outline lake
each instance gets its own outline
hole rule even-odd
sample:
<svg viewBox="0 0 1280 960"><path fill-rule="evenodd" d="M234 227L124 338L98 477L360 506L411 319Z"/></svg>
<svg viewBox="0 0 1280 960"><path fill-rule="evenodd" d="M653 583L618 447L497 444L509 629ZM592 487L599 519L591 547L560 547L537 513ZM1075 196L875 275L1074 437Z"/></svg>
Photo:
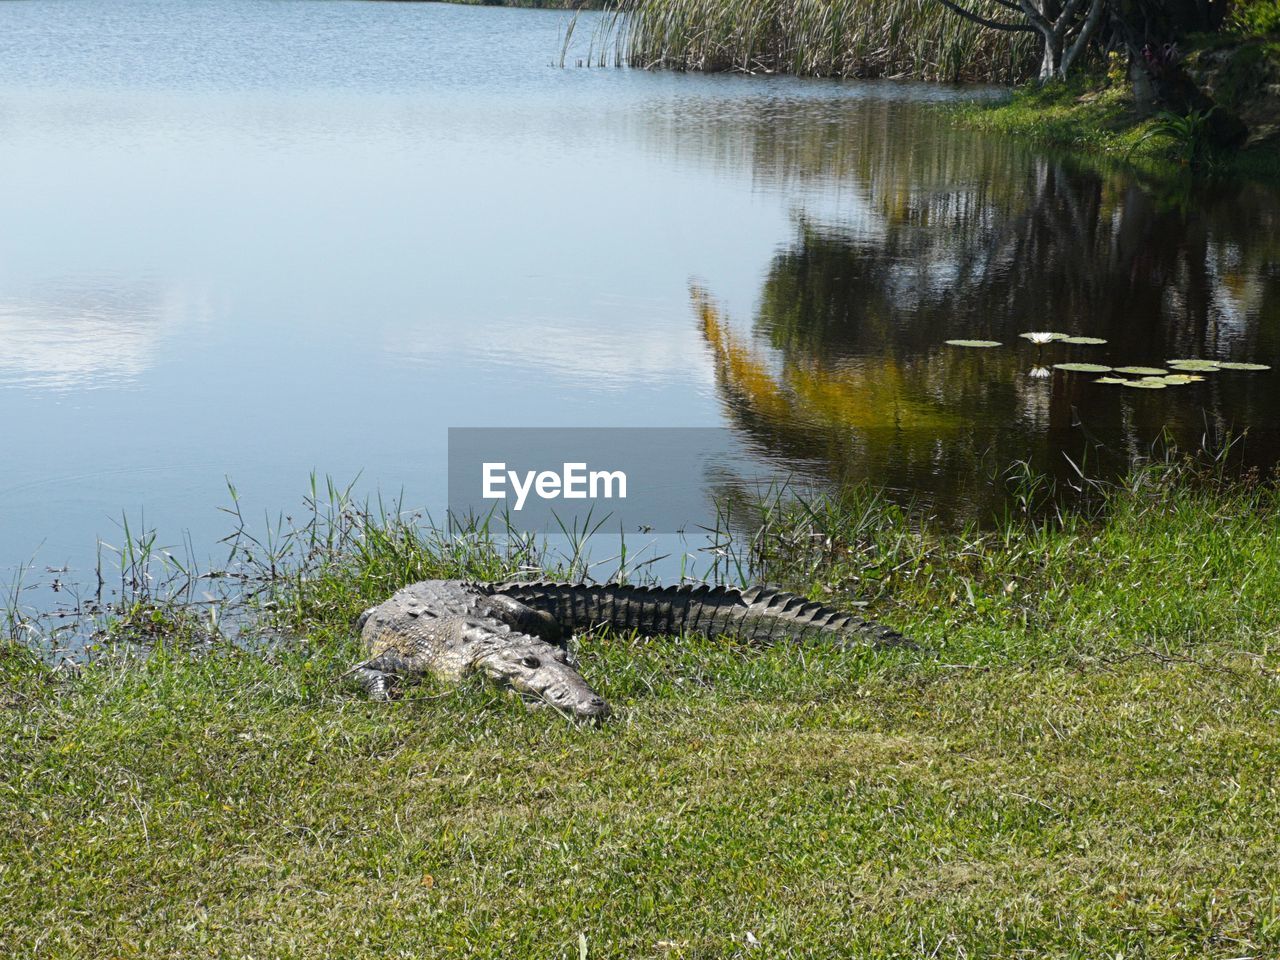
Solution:
<svg viewBox="0 0 1280 960"><path fill-rule="evenodd" d="M291 0L33 0L0 6L0 583L20 567L91 569L97 537L118 545L122 515L202 554L227 530L228 477L253 516L295 509L314 471L439 512L444 502L448 426L725 426L760 458L819 483L866 479L948 516L983 517L1005 502L1004 468L1020 459L1067 480L1077 464L1105 475L1167 437L1186 449L1247 430L1241 462L1268 470L1280 459L1280 397L1274 372L1222 371L1181 387L1136 390L1050 369L1058 361L1154 365L1179 357L1276 364L1280 352L1280 194L1254 184L1159 188L948 123L939 104L993 93L928 85L668 74L582 67L596 15L582 15L565 69L556 66L568 13L430 4ZM1105 338L1105 345L1031 344L1018 334L1042 330ZM1002 341L1000 349L947 347L954 337Z"/></svg>

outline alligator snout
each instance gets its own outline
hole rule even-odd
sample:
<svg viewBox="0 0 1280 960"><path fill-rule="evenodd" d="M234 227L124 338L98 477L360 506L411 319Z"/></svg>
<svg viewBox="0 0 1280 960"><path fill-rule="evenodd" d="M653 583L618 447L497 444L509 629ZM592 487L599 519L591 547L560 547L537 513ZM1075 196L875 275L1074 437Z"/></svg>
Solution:
<svg viewBox="0 0 1280 960"><path fill-rule="evenodd" d="M588 688L579 689L563 686L553 686L543 691L541 695L544 701L559 711L573 715L576 719L589 720L602 719L609 715L610 709L606 701Z"/></svg>
<svg viewBox="0 0 1280 960"><path fill-rule="evenodd" d="M609 705L597 694L569 661L567 653L562 649L531 638L524 638L513 644L511 634L501 634L504 643L491 648L476 664L493 678L505 683L522 696L529 708L548 707L579 720L592 721L601 719L609 714Z"/></svg>

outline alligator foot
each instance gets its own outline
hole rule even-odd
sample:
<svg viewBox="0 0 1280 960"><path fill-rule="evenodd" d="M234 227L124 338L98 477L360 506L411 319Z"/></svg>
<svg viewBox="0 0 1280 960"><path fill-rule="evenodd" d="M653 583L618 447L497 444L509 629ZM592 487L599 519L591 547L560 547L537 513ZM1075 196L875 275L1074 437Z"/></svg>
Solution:
<svg viewBox="0 0 1280 960"><path fill-rule="evenodd" d="M357 679L365 689L370 699L380 701L389 701L398 695L399 687L397 675L368 667L358 667L350 674Z"/></svg>

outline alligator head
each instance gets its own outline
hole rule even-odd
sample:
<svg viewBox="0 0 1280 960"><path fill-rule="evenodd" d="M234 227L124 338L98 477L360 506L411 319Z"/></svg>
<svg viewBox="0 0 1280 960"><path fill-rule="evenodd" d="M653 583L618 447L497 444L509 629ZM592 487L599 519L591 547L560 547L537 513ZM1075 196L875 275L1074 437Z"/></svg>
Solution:
<svg viewBox="0 0 1280 960"><path fill-rule="evenodd" d="M493 648L477 659L476 666L491 678L507 684L524 697L530 708L548 706L575 719L595 722L609 715L609 705L588 684L570 663L565 650L532 638L528 643L507 643Z"/></svg>

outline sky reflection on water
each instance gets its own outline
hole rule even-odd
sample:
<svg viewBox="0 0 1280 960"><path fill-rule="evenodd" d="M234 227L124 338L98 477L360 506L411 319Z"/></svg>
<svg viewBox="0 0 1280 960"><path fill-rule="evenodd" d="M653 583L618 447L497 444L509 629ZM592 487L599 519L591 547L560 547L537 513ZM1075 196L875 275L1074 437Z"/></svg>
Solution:
<svg viewBox="0 0 1280 960"><path fill-rule="evenodd" d="M253 513L295 506L313 469L438 511L444 500L445 429L480 425L731 425L760 456L816 480L867 479L961 515L999 504L998 464L1023 457L1060 472L1066 455L1117 459L1146 450L1166 425L1182 440L1248 427L1252 460L1269 466L1280 452L1274 376L1254 373L1146 396L1119 396L1078 376L1027 377L1036 357L1017 332L1051 328L1108 337L1087 359L1148 363L1179 355L1277 361L1276 193L1238 184L1189 199L1077 168L1022 146L949 127L931 102L983 93L917 85L835 83L551 68L563 14L416 4L51 1L0 6L0 418L5 432L0 578L24 561L84 568L123 512L204 545L225 533L226 476L235 479ZM993 337L1011 346L978 357L941 346L950 337Z"/></svg>

